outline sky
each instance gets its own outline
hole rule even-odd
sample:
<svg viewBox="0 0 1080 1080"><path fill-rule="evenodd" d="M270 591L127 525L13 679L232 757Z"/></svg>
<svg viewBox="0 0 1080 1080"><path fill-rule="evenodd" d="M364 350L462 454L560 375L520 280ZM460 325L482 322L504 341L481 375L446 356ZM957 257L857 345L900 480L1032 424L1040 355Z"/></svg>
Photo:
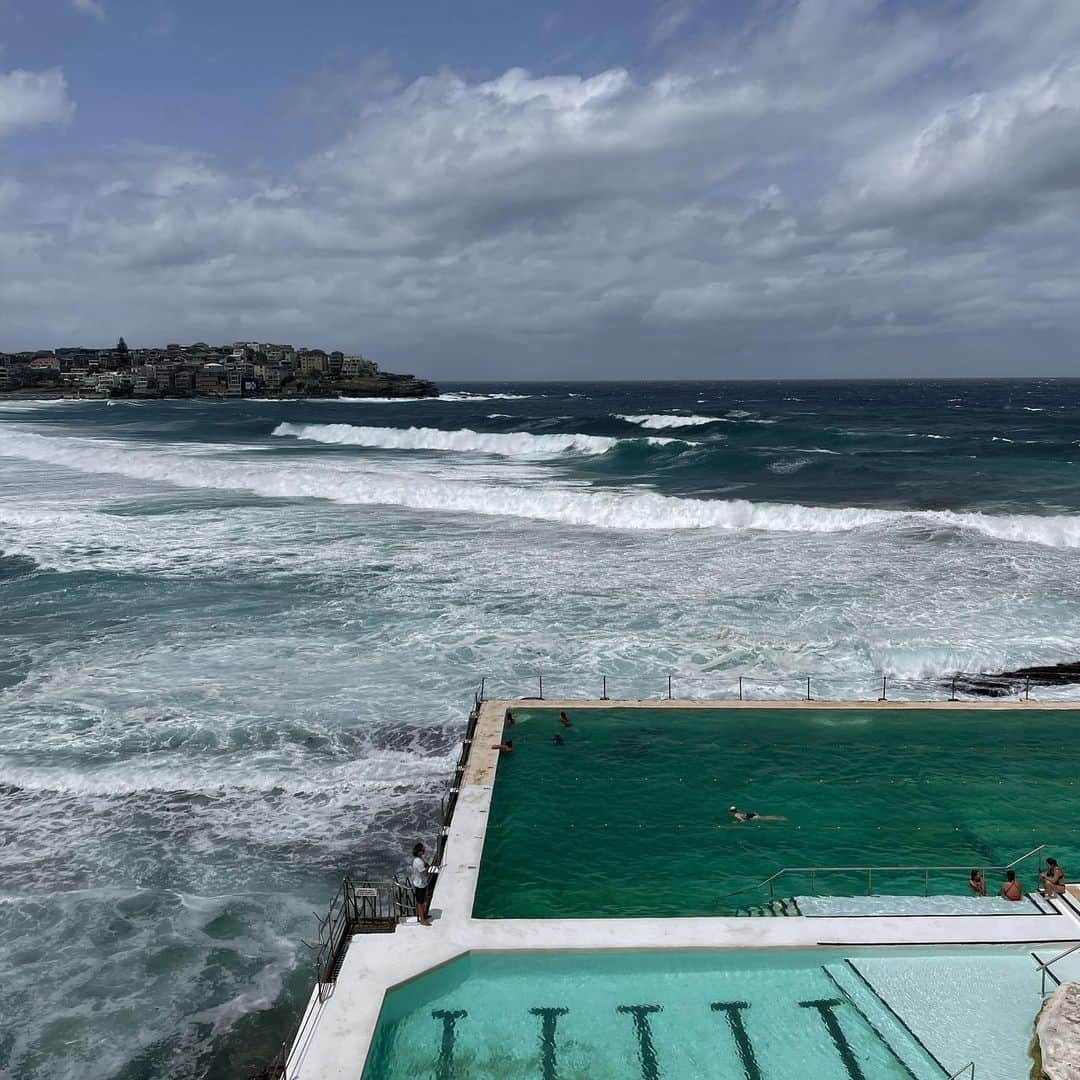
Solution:
<svg viewBox="0 0 1080 1080"><path fill-rule="evenodd" d="M0 0L0 350L56 346L255 340L361 351L385 367L446 379L1080 375L1080 2L1073 0L604 0L570 3L423 0L391 4L344 0Z"/></svg>

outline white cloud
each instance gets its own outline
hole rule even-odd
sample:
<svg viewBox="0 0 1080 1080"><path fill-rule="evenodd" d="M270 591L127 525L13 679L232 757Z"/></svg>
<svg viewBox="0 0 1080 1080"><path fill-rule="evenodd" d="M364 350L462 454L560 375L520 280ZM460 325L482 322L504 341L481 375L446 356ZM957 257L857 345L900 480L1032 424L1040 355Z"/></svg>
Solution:
<svg viewBox="0 0 1080 1080"><path fill-rule="evenodd" d="M0 74L0 137L20 128L27 128L49 123L64 123L74 114L74 106L67 96L67 84L61 71L54 69L42 72L16 70Z"/></svg>
<svg viewBox="0 0 1080 1080"><path fill-rule="evenodd" d="M800 0L647 76L624 67L578 74L532 75L518 68L478 81L444 70L401 86L384 70L378 93L350 92L346 130L298 166L259 171L226 168L211 157L164 147L114 150L100 159L15 169L0 191L0 309L7 345L76 340L173 340L259 336L366 348L390 363L421 355L458 373L519 357L506 375L558 356L562 373L655 371L658 344L675 353L664 371L721 374L711 358L738 349L752 374L794 369L807 351L916 342L911 357L933 364L929 340L953 344L961 373L975 336L1048 327L1065 341L1080 331L1080 311L1071 282L1080 243L1080 114L1080 18L1056 0L979 0L954 8L906 8L876 0ZM1009 36L1036 16L1039 33ZM58 116L70 112L61 78Z"/></svg>
<svg viewBox="0 0 1080 1080"><path fill-rule="evenodd" d="M105 18L105 9L103 4L98 0L71 0L72 7L77 11L81 13L90 15L102 22Z"/></svg>

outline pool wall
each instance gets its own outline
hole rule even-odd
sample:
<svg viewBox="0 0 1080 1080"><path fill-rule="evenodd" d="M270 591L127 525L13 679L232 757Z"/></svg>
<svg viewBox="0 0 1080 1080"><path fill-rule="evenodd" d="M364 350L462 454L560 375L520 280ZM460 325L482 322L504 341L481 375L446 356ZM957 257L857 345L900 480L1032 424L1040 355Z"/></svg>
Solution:
<svg viewBox="0 0 1080 1080"><path fill-rule="evenodd" d="M1057 915L1033 913L989 920L982 915L782 918L710 917L691 918L513 919L474 919L472 912L495 778L506 709L536 707L572 710L623 708L667 709L919 709L972 709L972 702L721 702L711 701L491 700L482 705L432 904L433 927L404 924L393 934L355 935L331 996L323 1003L313 994L287 1068L287 1080L360 1079L387 991L463 954L480 951L810 948L821 946L1052 944L1080 939L1080 920L1067 908ZM1059 708L1076 711L1076 705L1031 702L989 702L976 707L987 711Z"/></svg>

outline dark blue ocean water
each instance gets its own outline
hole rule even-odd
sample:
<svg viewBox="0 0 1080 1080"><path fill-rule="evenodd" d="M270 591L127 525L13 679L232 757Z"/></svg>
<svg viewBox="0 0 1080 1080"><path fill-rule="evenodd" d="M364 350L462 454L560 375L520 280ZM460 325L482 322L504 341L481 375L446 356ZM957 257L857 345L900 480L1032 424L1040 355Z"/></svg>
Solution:
<svg viewBox="0 0 1080 1080"><path fill-rule="evenodd" d="M232 1077L275 1047L310 987L303 937L342 873L389 873L416 836L428 836L471 694L481 675L495 694L531 693L541 671L551 692L596 694L602 675L618 695L680 694L730 696L742 675L760 696L797 697L811 674L818 697L876 696L884 673L898 696L937 696L948 673L1073 660L1080 651L1080 381L996 382L537 384L445 386L440 400L393 402L0 402L0 810L0 1008L0 1069L16 1077Z"/></svg>

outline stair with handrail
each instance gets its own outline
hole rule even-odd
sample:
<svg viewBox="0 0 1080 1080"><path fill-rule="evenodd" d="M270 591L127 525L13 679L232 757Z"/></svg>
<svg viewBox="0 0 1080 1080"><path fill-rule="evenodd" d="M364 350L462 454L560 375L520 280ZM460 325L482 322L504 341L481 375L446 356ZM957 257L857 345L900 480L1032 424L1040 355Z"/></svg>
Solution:
<svg viewBox="0 0 1080 1080"><path fill-rule="evenodd" d="M874 895L874 874L895 873L923 874L924 895L930 895L930 875L970 871L971 863L960 865L915 866L803 866L782 868L760 882L731 895L739 895L767 887L770 901L775 900L775 882L787 875L810 874L810 887L806 895L817 895L817 879L819 874L841 873L866 875L866 895ZM982 868L989 872L1003 873L1016 867L1030 858L1041 855L1047 845L1041 844L1003 866L990 866ZM1042 861L1040 856L1038 868L1041 873Z"/></svg>

